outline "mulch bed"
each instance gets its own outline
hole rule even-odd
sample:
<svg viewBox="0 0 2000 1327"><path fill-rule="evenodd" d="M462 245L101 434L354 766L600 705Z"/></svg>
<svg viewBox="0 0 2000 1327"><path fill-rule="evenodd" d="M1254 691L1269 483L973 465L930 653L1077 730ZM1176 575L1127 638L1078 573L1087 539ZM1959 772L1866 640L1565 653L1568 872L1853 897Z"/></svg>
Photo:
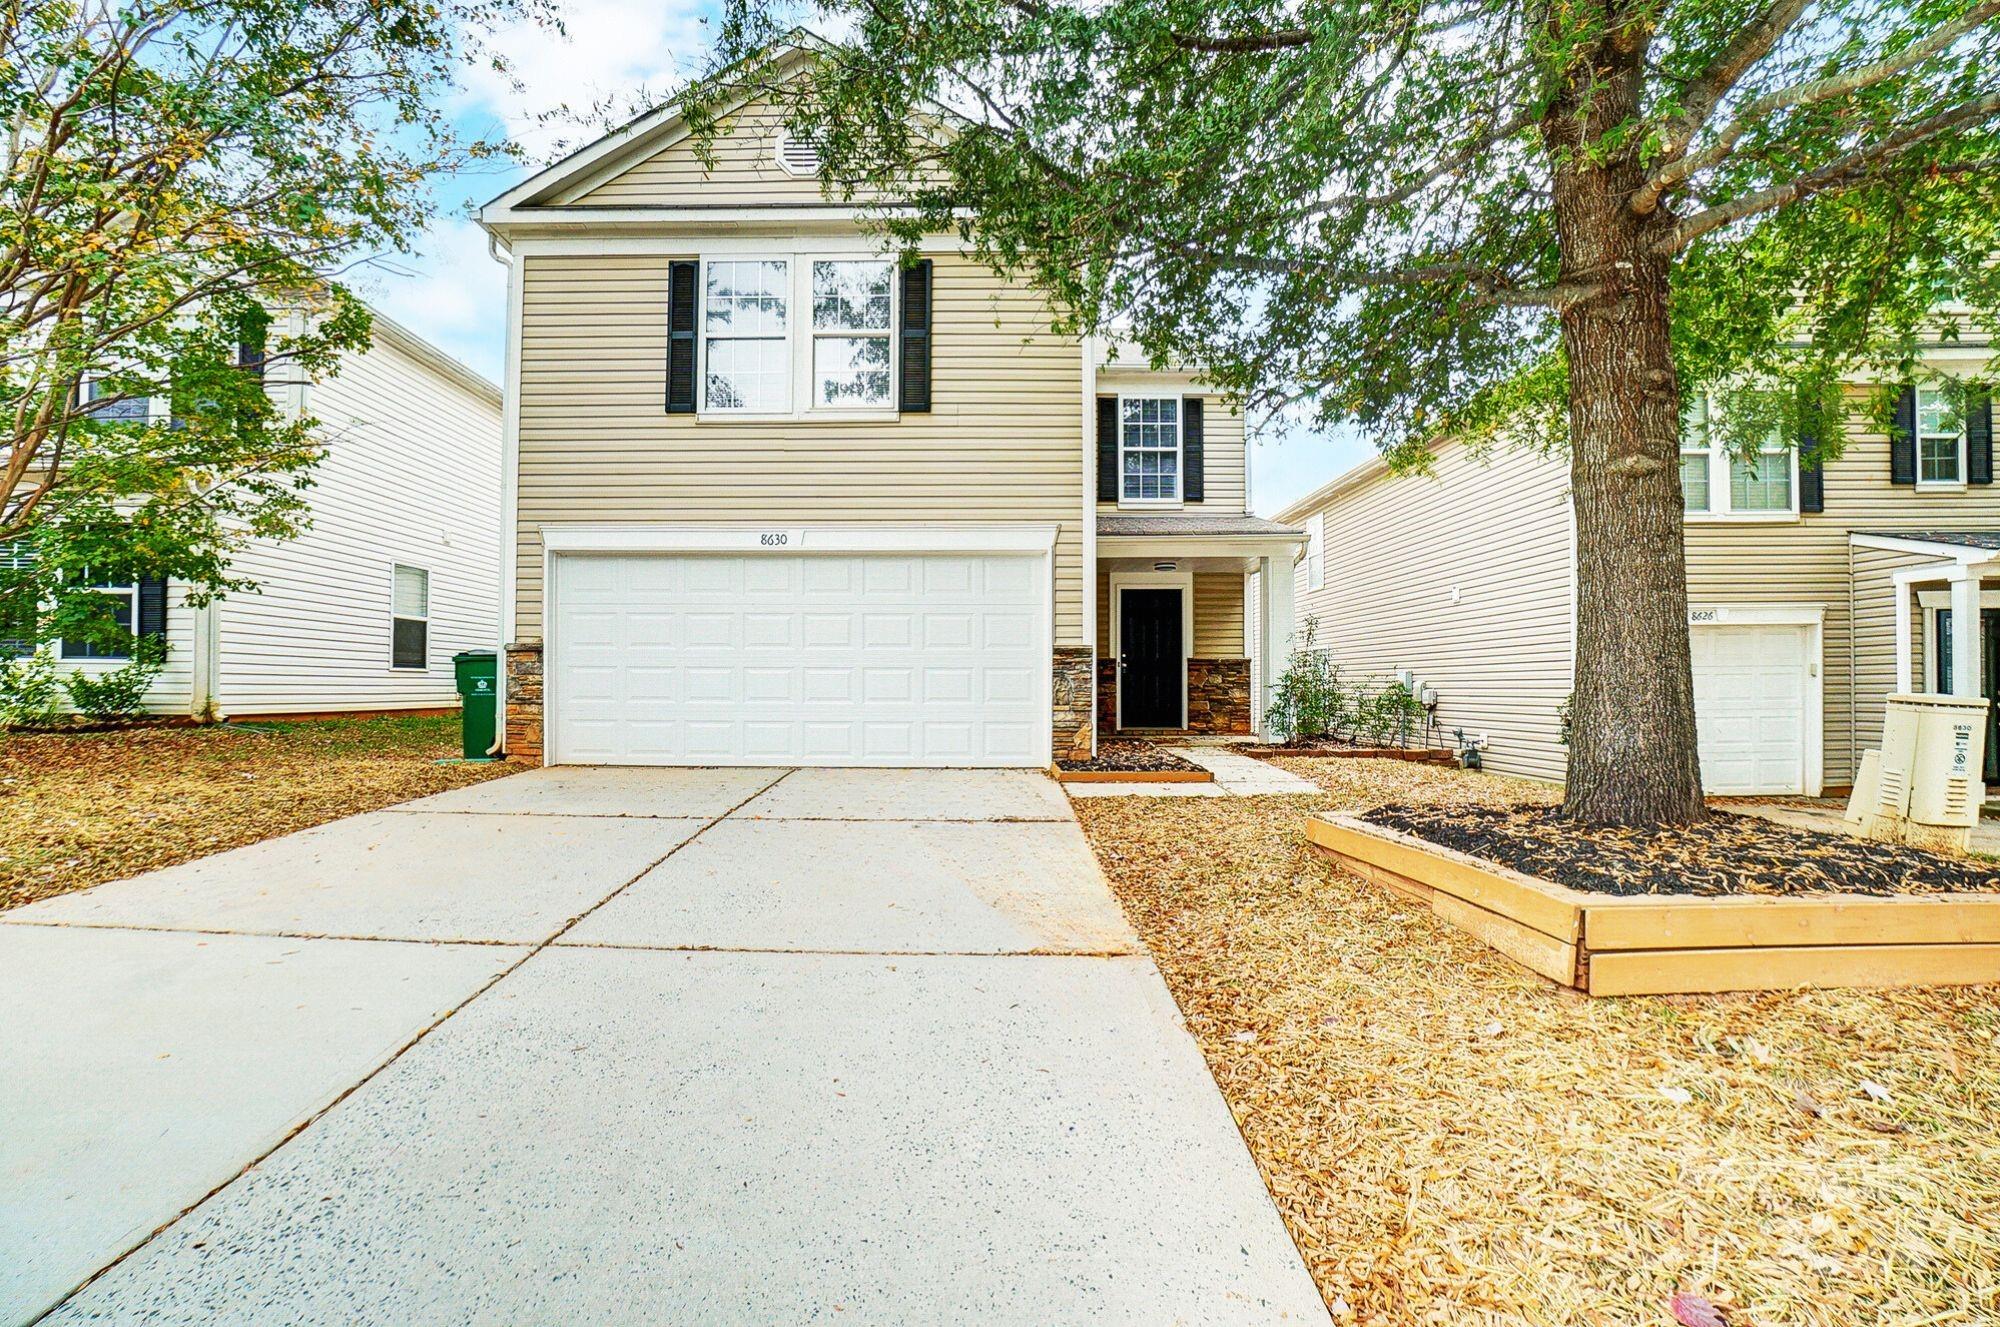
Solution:
<svg viewBox="0 0 2000 1327"><path fill-rule="evenodd" d="M1994 864L1843 835L1791 828L1752 816L1716 811L1700 825L1653 829L1591 829L1563 820L1554 808L1426 807L1390 805L1364 812L1362 819L1580 891L1614 895L1776 896L1832 893L1881 896L2000 890L2000 871Z"/></svg>
<svg viewBox="0 0 2000 1327"><path fill-rule="evenodd" d="M1456 752L1445 748L1415 746L1411 747L1385 747L1343 743L1329 739L1319 742L1300 744L1241 745L1231 748L1239 753L1260 758L1286 757L1309 758L1361 758L1394 759L1455 766L1458 762Z"/></svg>
<svg viewBox="0 0 2000 1327"><path fill-rule="evenodd" d="M1128 740L1111 740L1099 742L1097 756L1088 760L1061 759L1056 762L1059 770L1071 772L1132 772L1154 773L1199 771L1200 767L1152 742Z"/></svg>

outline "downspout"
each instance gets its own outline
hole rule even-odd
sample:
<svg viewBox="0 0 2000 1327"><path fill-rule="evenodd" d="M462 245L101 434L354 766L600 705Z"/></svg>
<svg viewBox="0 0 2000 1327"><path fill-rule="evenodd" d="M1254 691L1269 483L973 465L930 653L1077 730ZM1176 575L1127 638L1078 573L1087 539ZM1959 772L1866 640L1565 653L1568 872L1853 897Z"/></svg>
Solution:
<svg viewBox="0 0 2000 1327"><path fill-rule="evenodd" d="M512 630L515 513L517 500L515 466L518 432L519 362L522 271L496 233L488 230L488 257L508 268L506 346L502 404L501 505L498 547L500 561L496 620L495 735L485 754L490 758L505 756L507 724L507 643Z"/></svg>

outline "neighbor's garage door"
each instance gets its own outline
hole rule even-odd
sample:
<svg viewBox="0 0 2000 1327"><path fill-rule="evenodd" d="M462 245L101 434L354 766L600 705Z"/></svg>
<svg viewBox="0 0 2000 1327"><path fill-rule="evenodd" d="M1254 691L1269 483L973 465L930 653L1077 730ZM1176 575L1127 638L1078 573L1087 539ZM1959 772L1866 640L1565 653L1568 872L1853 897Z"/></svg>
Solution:
<svg viewBox="0 0 2000 1327"><path fill-rule="evenodd" d="M548 706L553 763L1029 766L1047 763L1050 719L1042 681L1050 669L1044 563L1038 555L562 556L556 558Z"/></svg>
<svg viewBox="0 0 2000 1327"><path fill-rule="evenodd" d="M1807 628L1782 625L1697 625L1690 633L1702 784L1712 794L1804 792L1809 642Z"/></svg>

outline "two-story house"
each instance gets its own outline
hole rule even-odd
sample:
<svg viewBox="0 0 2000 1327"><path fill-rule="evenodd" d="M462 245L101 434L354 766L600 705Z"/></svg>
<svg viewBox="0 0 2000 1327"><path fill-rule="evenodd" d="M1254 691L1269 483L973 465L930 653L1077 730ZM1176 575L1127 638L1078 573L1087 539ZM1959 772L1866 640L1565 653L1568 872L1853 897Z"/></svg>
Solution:
<svg viewBox="0 0 2000 1327"><path fill-rule="evenodd" d="M1884 433L1862 422L1864 385L1850 387L1852 418L1841 454L1801 467L1800 449L1778 437L1754 460L1730 454L1710 426L1710 402L1690 402L1683 434L1682 473L1692 657L1703 785L1711 794L1826 794L1851 785L1862 751L1879 744L1886 696L1911 689L1993 697L2000 658L2000 495L1992 486L1991 402L1976 396L1964 410L1932 386L1903 386L1893 426ZM1308 530L1307 554L1298 570L1299 613L1318 622L1318 641L1345 666L1361 672L1408 672L1437 691L1439 722L1487 737L1489 768L1554 780L1564 777L1563 711L1573 678L1575 626L1574 542L1566 458L1499 448L1481 456L1448 439L1434 449L1430 474L1393 476L1379 460L1362 464L1280 513ZM1991 349L1958 341L1929 348L1926 371L1963 379L1984 369ZM2000 731L1989 733L1987 779L2000 781ZM1977 614L1978 632L1952 630Z"/></svg>
<svg viewBox="0 0 2000 1327"><path fill-rule="evenodd" d="M548 168L485 206L480 218L509 269L509 372L505 407L507 743L513 757L550 763L1043 766L1114 729L1249 732L1251 656L1282 654L1291 619L1289 568L1303 535L1249 516L1244 420L1229 402L1188 376L1125 367L1101 344L1055 334L1046 296L977 262L955 236L934 236L912 253L890 251L856 205L828 200L811 145L790 140L769 103L748 99L725 108L707 155L670 103ZM1258 571L1263 602L1246 611L1246 588ZM777 72L811 55L794 50L773 57Z"/></svg>
<svg viewBox="0 0 2000 1327"><path fill-rule="evenodd" d="M230 573L256 585L206 604L190 604L179 583L157 580L109 581L97 589L112 601L114 619L129 632L165 641L165 663L145 695L151 714L236 719L456 708L453 653L493 647L499 623L501 393L493 383L378 312L369 347L343 356L336 370L315 382L287 372L264 382L281 411L318 419L323 456L312 472L310 526L292 540L251 539L231 555ZM63 672L103 673L130 662L120 650L82 641L0 639L0 656L47 650ZM108 407L102 418L157 422L167 416L167 401L137 398ZM0 558L28 556L23 545L0 545Z"/></svg>

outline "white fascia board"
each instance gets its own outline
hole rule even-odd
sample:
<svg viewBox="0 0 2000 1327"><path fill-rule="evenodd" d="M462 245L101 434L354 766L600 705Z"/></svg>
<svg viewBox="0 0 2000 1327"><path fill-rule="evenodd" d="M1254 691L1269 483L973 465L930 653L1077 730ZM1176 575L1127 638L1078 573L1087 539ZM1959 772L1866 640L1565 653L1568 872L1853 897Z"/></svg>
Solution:
<svg viewBox="0 0 2000 1327"><path fill-rule="evenodd" d="M597 255L674 256L707 255L731 252L749 254L806 253L838 254L849 256L872 253L892 256L898 251L878 238L858 229L850 222L809 232L800 227L789 227L781 234L771 234L772 228L745 227L735 232L706 225L672 233L629 234L555 235L515 238L506 246L511 254L522 256L592 256ZM926 236L917 247L919 253L965 253L964 242L954 235Z"/></svg>
<svg viewBox="0 0 2000 1327"><path fill-rule="evenodd" d="M1097 561L1113 558L1187 559L1209 557L1228 558L1251 557L1294 558L1307 541L1304 534L1287 536L1268 535L1246 536L1098 535L1096 543Z"/></svg>
<svg viewBox="0 0 2000 1327"><path fill-rule="evenodd" d="M1054 546L1059 528L1056 524L1030 523L994 525L811 525L775 521L758 524L546 524L540 527L543 543L549 553L752 553L780 555L806 553L1048 553Z"/></svg>

